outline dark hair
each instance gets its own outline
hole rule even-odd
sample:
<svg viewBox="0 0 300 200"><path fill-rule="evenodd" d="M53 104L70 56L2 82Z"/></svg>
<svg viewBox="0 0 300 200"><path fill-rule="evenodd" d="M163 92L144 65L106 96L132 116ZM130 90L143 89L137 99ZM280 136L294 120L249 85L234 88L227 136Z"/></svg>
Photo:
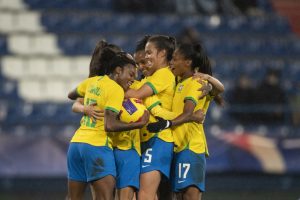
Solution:
<svg viewBox="0 0 300 200"><path fill-rule="evenodd" d="M137 42L137 46L136 47L135 52L142 51L146 50L145 49L146 44L148 41L148 39L152 36L148 35L145 35L142 39Z"/></svg>
<svg viewBox="0 0 300 200"><path fill-rule="evenodd" d="M113 73L117 66L123 68L125 65L130 64L136 66L136 64L134 60L131 55L125 52L115 52L110 48L104 48L102 51L101 56L101 60L100 58L101 63L105 63L104 67L102 68L105 70L105 74L108 75L112 73Z"/></svg>
<svg viewBox="0 0 300 200"><path fill-rule="evenodd" d="M210 76L214 75L212 73L212 68L211 63L203 47L200 43L192 45L193 44L179 44L177 48L181 55L186 59L188 59L192 61L191 66L192 70L207 74L211 75ZM224 105L224 100L220 95L216 95L214 99L217 104L220 105Z"/></svg>
<svg viewBox="0 0 300 200"><path fill-rule="evenodd" d="M162 35L152 35L148 40L148 42L150 42L154 43L155 47L160 51L162 50L166 50L167 55L166 56L168 62L171 61L173 53L175 49L176 45L176 39L174 37Z"/></svg>
<svg viewBox="0 0 300 200"><path fill-rule="evenodd" d="M103 40L100 40L96 45L96 46L93 52L90 64L89 73L89 77L106 75L105 74L105 70L103 66L106 64L104 63L102 63L101 60L101 54L104 48L108 48L115 52L119 52L123 50L118 46L113 44L110 44Z"/></svg>
<svg viewBox="0 0 300 200"><path fill-rule="evenodd" d="M212 75L211 63L204 49L201 44L194 44L196 45L188 44L181 44L179 45L178 45L177 49L184 58L192 61L191 66L192 70L207 74Z"/></svg>

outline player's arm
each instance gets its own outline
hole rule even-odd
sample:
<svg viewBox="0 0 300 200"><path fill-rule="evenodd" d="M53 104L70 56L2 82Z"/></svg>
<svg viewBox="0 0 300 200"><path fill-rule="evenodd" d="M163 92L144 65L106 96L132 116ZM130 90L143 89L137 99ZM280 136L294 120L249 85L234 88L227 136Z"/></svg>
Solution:
<svg viewBox="0 0 300 200"><path fill-rule="evenodd" d="M156 117L162 118L166 120L172 120L179 116L175 113L164 108L160 105L157 105L150 110L151 114L155 116ZM204 119L205 115L201 109L197 110L198 111L193 112L188 121L189 122L191 122L202 123Z"/></svg>
<svg viewBox="0 0 300 200"><path fill-rule="evenodd" d="M131 89L127 90L125 94L125 98L134 98L143 99L152 95L153 95L153 91L151 87L149 85L145 84L137 90Z"/></svg>
<svg viewBox="0 0 300 200"><path fill-rule="evenodd" d="M102 120L104 116L104 112L96 107L97 104L95 103L93 103L89 105L84 105L84 99L82 98L77 98L75 102L73 103L72 107L72 111L78 113L83 113L85 115L90 116L93 121L98 120Z"/></svg>
<svg viewBox="0 0 300 200"><path fill-rule="evenodd" d="M168 120L172 120L176 118L177 117L177 113L176 115L175 113L164 108L160 105L159 104L154 107L152 108L151 109L150 111L153 116L162 118Z"/></svg>
<svg viewBox="0 0 300 200"><path fill-rule="evenodd" d="M223 84L216 78L207 74L197 72L194 74L194 78L198 79L198 82L202 84L204 86L198 90L202 91L202 95L198 98L202 98L205 96L209 93L213 96L215 96L223 92L224 92L225 88ZM211 88L207 86L208 85L203 82L207 81L212 86Z"/></svg>
<svg viewBox="0 0 300 200"><path fill-rule="evenodd" d="M191 122L191 121L195 120L194 112L195 104L192 100L185 100L184 108L182 113L174 119L172 120L167 120L159 117L157 118L158 120L157 122L148 124L147 129L151 132L158 132L165 129L173 126L177 126L187 122ZM198 120L198 118L196 115L197 121L199 121L202 119Z"/></svg>
<svg viewBox="0 0 300 200"><path fill-rule="evenodd" d="M171 120L171 126L177 126L187 122L190 122L192 118L195 106L195 103L193 101L189 100L185 100L184 108L182 113L177 117L175 119Z"/></svg>
<svg viewBox="0 0 300 200"><path fill-rule="evenodd" d="M84 115L84 98L77 98L73 104L72 107L72 111L76 113L83 113Z"/></svg>
<svg viewBox="0 0 300 200"><path fill-rule="evenodd" d="M144 102L144 104L147 108L148 112L149 110L151 114L156 117L160 117L165 119L167 120L171 120L177 117L178 116L174 113L168 110L163 108L159 99L157 96L158 95L152 95L152 96L145 98L143 102Z"/></svg>
<svg viewBox="0 0 300 200"><path fill-rule="evenodd" d="M149 112L145 111L145 112L141 118L138 122L128 123L123 122L118 119L118 113L108 109L107 108L104 112L104 121L105 131L110 132L118 132L131 130L135 129L139 129L143 127L148 122L149 118Z"/></svg>
<svg viewBox="0 0 300 200"><path fill-rule="evenodd" d="M165 90L168 86L163 80L164 80L165 76L162 71L158 73L155 73L150 77L147 78L147 82L141 87L137 90L131 90L133 89L128 90L125 94L125 98L132 98L144 99L154 94L157 94Z"/></svg>
<svg viewBox="0 0 300 200"><path fill-rule="evenodd" d="M68 93L68 98L72 100L75 100L80 97L84 97L85 96L85 92L87 91L85 91L91 79L92 78L87 78L89 79L86 79L80 83L79 84L77 87Z"/></svg>
<svg viewBox="0 0 300 200"><path fill-rule="evenodd" d="M69 92L68 94L68 98L71 100L76 100L78 98L82 97L79 93L78 95L77 88L75 88L75 89Z"/></svg>

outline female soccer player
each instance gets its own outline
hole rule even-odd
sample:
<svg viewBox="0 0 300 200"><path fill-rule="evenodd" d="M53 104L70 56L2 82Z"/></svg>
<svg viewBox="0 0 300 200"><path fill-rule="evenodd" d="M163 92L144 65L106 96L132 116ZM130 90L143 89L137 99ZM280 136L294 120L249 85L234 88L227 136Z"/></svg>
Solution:
<svg viewBox="0 0 300 200"><path fill-rule="evenodd" d="M106 73L105 66L108 65L109 60L105 60L101 59L101 57L103 49L109 49L116 53L122 51L122 50L119 46L112 44L108 43L103 40L99 40L101 41L98 41L94 50L92 56L89 67L89 78L96 76L102 76L107 75ZM88 105L83 106L83 98L77 98L75 102L74 102L72 106L72 110L73 112L82 113L92 118L93 121L102 119L104 116L103 111L96 109L95 104L95 103Z"/></svg>
<svg viewBox="0 0 300 200"><path fill-rule="evenodd" d="M149 65L148 70L149 75L142 87L137 90L130 90L126 92L126 97L133 97L143 99L152 95L156 94L160 101L162 107L168 110L171 110L172 101L174 92L175 78L168 66L175 48L175 38L161 35L150 36L148 40L145 48L147 64ZM161 132L155 133L149 133L145 128L141 130L142 154L140 184L140 188L138 196L139 199L154 199L156 195L157 189L162 178L162 176L169 178L170 169L173 152L173 138L171 130L167 129ZM154 122L154 116L150 117L150 121Z"/></svg>
<svg viewBox="0 0 300 200"><path fill-rule="evenodd" d="M140 155L140 140L139 129L127 131L111 134L113 141L115 159L116 163L117 175L116 181L117 195L119 200L126 199L132 199L135 190L139 189ZM115 52L119 52L122 50L118 46L108 43L104 41L97 42L90 64L90 73L89 78L98 75L103 75L107 72L104 71L106 63L101 59L101 53L104 48L108 48ZM86 105L84 106L81 101L77 101L72 105L72 110L75 112L82 113L93 118L93 120L103 120L103 111L96 109L95 104ZM137 52L139 64L142 65L143 63L143 56L141 56L144 51L145 44L139 44L137 47ZM126 108L126 103L131 102L127 100L123 105L121 111L126 112L126 109L131 109L133 105L127 105L130 106ZM91 189L93 198L96 199L95 193L92 187ZM140 43L146 43L146 38ZM127 115L127 119L131 117L131 115ZM141 46L143 46L143 50L141 50ZM139 112L138 108L135 112Z"/></svg>
<svg viewBox="0 0 300 200"><path fill-rule="evenodd" d="M174 74L180 78L179 84L177 84L172 107L172 111L179 115L172 121L164 120L154 123L148 125L148 129L155 132L171 126L174 127L173 130L175 149L175 154L173 160L172 172L174 175L172 178L172 182L173 190L178 193L178 199L201 199L201 194L205 189L204 185L205 175L205 155L208 155L208 151L203 126L203 124L190 122L191 123L186 123L195 110L201 109L206 113L210 102L213 98L216 95L224 90L223 85L216 79L212 77L211 66L208 58L204 52L203 48L199 45L182 44L176 48L171 63L171 68ZM202 96L200 89L201 85L197 80L193 79L193 75L196 68L208 75L198 74L198 76L204 76L203 79L209 79L211 83L215 86L213 91L198 101L198 97Z"/></svg>
<svg viewBox="0 0 300 200"><path fill-rule="evenodd" d="M68 161L69 197L72 199L82 199L87 183L91 183L98 199L112 199L116 173L115 162L112 147L112 142L107 132L119 131L123 131L140 128L147 123L149 116L147 112L142 116L141 121L132 123L126 123L122 122L117 119L124 97L124 90L127 90L130 85L133 81L135 77L135 64L133 60L129 59L125 53L115 53L108 49L102 52L102 59L109 59L110 61L106 67L106 71L110 76L97 76L83 81L74 91L69 94L69 98L74 99L79 96L84 96L84 104L87 105L96 101L98 109L104 110L104 121L98 120L93 122L89 116L84 116L81 121L81 126L76 132L71 141L68 152Z"/></svg>

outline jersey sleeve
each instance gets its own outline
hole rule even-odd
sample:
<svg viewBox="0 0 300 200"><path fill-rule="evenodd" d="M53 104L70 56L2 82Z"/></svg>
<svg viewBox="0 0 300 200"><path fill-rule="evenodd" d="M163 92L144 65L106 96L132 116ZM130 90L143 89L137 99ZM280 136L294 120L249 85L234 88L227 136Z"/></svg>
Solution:
<svg viewBox="0 0 300 200"><path fill-rule="evenodd" d="M191 100L195 105L196 106L198 105L200 101L203 101L201 100L206 98L203 98L199 100L198 99L199 97L202 93L203 92L198 90L202 87L202 84L199 83L195 80L193 80L188 86L189 89L187 91L185 95L184 100Z"/></svg>
<svg viewBox="0 0 300 200"><path fill-rule="evenodd" d="M167 75L163 73L165 71L163 70L157 70L152 76L147 78L147 82L144 84L146 84L152 88L154 94L157 94L165 90L168 86L168 84L166 83L170 82Z"/></svg>
<svg viewBox="0 0 300 200"><path fill-rule="evenodd" d="M88 84L90 82L91 78L87 78L89 79L86 79L80 83L79 84L76 88L76 91L79 96L84 97L85 95Z"/></svg>
<svg viewBox="0 0 300 200"><path fill-rule="evenodd" d="M153 96L150 96L144 99L143 102L147 109L147 110L151 111L150 110L157 105L161 104L160 100L159 99L156 95L151 95Z"/></svg>
<svg viewBox="0 0 300 200"><path fill-rule="evenodd" d="M150 110L151 114L155 116L156 117L160 117L166 120L172 120L176 118L177 116L178 115L173 112L163 108L160 104L159 104L155 106Z"/></svg>
<svg viewBox="0 0 300 200"><path fill-rule="evenodd" d="M168 110L163 108L159 99L156 95L151 95L153 96L148 97L145 99L144 100L144 104L146 107L151 113L153 115L157 117L160 117L167 120L171 120L177 117L176 114Z"/></svg>

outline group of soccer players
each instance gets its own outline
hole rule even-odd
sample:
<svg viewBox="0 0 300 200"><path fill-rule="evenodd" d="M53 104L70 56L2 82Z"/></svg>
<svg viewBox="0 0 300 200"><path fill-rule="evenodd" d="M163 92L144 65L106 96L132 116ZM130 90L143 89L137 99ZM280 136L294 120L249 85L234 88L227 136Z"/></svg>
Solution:
<svg viewBox="0 0 300 200"><path fill-rule="evenodd" d="M75 90L69 93L69 99L77 100L72 106L73 111L83 113L80 127L75 133L70 144L67 157L68 169L68 199L82 199L87 185L91 184L93 199L132 199L151 200L158 199L158 189L161 182L168 181L177 199L201 199L201 195L205 188L205 172L206 164L205 157L208 151L203 126L205 115L211 101L215 99L217 103L222 104L222 98L218 95L224 91L224 87L222 83L212 76L211 64L201 44L176 44L175 38L163 35L144 36L137 47L134 58L115 45L100 41L95 48L90 65L90 76L79 84ZM139 120L128 123L121 120L120 114L125 111L131 113L142 112ZM148 111L138 110L128 99L141 99ZM137 80L137 67L143 75L141 80Z"/></svg>

